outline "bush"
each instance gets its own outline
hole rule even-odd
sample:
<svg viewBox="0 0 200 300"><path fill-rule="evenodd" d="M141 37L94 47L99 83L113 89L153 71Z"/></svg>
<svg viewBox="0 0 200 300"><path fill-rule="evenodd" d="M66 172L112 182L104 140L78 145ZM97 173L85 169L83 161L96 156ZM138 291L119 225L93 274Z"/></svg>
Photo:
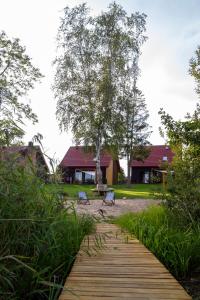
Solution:
<svg viewBox="0 0 200 300"><path fill-rule="evenodd" d="M183 227L179 228L176 223L172 215L167 212L166 208L160 206L158 207L153 207L141 213L129 214L120 217L117 221L118 224L132 233L149 249L155 254L158 258L170 271L174 275L178 278L184 278L190 275L191 272L196 268L200 267L200 225L197 223L195 227L188 226L184 228Z"/></svg>
<svg viewBox="0 0 200 300"><path fill-rule="evenodd" d="M74 212L70 214L68 210L63 208L59 194L48 194L45 188L44 183L33 174L11 162L0 162L0 229L1 233L0 246L0 299L57 299L60 288L63 283L79 249L80 244L84 236L92 230L93 226L93 222L91 218L87 217L82 217L78 218Z"/></svg>
<svg viewBox="0 0 200 300"><path fill-rule="evenodd" d="M167 193L162 196L166 200L166 204L168 208L180 222L187 224L199 222L200 220L200 156L191 156L191 149L184 149L184 155L182 149L182 159L178 153L176 158L175 158L171 168L174 172L169 172L168 179L168 186Z"/></svg>

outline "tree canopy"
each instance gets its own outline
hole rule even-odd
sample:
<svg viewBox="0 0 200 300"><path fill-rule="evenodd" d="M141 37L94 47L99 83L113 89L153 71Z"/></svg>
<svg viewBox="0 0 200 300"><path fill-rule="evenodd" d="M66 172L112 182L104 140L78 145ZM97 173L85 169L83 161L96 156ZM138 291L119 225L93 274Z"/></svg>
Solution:
<svg viewBox="0 0 200 300"><path fill-rule="evenodd" d="M146 14L132 13L129 17L125 10L114 2L110 4L106 12L102 12L99 16L93 17L89 14L89 10L85 3L73 8L65 7L64 12L58 34L58 54L55 60L56 70L54 89L57 100L57 117L59 121L60 128L66 130L71 129L76 143L81 143L95 146L96 152L96 160L99 164L100 155L100 151L103 145L118 148L123 139L124 129L124 95L122 98L122 86L126 79L133 81L130 74L133 74L135 58L140 53L140 47L146 38L143 33L145 32Z"/></svg>
<svg viewBox="0 0 200 300"><path fill-rule="evenodd" d="M22 100L29 90L33 88L36 81L42 76L38 68L36 68L32 65L30 57L26 53L25 47L21 46L19 38L9 39L5 32L1 32L0 35L0 121L0 140L1 144L10 142L16 137L20 137L24 134L19 124L23 124L23 118L27 118L34 122L37 122L37 116L33 113L31 108L28 103L25 104Z"/></svg>
<svg viewBox="0 0 200 300"><path fill-rule="evenodd" d="M138 45L138 52L134 59L132 65L127 68L126 72L126 76L124 76L124 80L121 84L121 95L123 123L123 133L121 139L120 151L121 155L127 159L127 172L128 184L132 183L131 182L131 163L134 159L143 161L142 160L148 156L149 152L146 146L149 144L148 139L151 133L150 128L148 121L149 114L146 105L144 96L137 86L138 78L140 74L140 70L138 64L139 57L140 53L140 48Z"/></svg>
<svg viewBox="0 0 200 300"><path fill-rule="evenodd" d="M193 57L190 61L190 65L189 72L194 78L197 84L196 91L199 96L200 96L200 46L198 46L196 51L195 53L195 57Z"/></svg>

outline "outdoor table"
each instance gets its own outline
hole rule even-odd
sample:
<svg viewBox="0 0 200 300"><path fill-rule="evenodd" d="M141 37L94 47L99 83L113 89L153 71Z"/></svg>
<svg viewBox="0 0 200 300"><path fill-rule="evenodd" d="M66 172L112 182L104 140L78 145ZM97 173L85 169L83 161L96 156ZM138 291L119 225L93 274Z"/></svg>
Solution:
<svg viewBox="0 0 200 300"><path fill-rule="evenodd" d="M90 190L92 191L92 192L100 195L103 196L108 192L114 191L114 189L113 188L99 189L95 188Z"/></svg>

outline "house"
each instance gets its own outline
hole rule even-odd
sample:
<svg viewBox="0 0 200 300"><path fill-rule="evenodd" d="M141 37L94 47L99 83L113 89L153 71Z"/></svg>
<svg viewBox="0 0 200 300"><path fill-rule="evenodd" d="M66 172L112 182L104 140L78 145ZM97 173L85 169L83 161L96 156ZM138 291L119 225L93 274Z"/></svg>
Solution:
<svg viewBox="0 0 200 300"><path fill-rule="evenodd" d="M143 161L141 161L133 160L131 164L131 179L132 183L149 183L162 182L162 172L166 167L166 165L170 164L172 161L174 154L171 150L169 146L163 145L156 145L152 146L148 146L150 147L150 152L147 158Z"/></svg>
<svg viewBox="0 0 200 300"><path fill-rule="evenodd" d="M96 164L94 159L95 155L90 146L87 152L85 151L85 147L81 146L73 146L75 147L70 147L64 157L59 166L62 172L63 176L63 181L67 183L81 183L94 184L96 181ZM109 185L116 184L118 180L118 174L120 171L119 161L113 158L111 154L104 150L100 155L100 163L102 174L102 179L103 183L105 183Z"/></svg>
<svg viewBox="0 0 200 300"><path fill-rule="evenodd" d="M5 147L5 146L0 148L0 159L2 160L11 161L11 164L15 162L19 165L23 167L28 168L35 171L36 175L44 179L47 179L49 171L49 169L44 157L44 156L40 148L40 146L36 146L31 142L29 142L28 146L13 146Z"/></svg>

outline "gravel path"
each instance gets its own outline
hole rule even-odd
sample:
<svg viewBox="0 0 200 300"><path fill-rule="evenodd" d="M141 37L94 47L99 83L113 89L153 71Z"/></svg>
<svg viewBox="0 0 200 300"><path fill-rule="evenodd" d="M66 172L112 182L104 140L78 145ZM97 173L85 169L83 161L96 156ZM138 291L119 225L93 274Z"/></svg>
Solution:
<svg viewBox="0 0 200 300"><path fill-rule="evenodd" d="M126 200L120 199L115 201L115 205L114 206L102 205L102 200L94 200L90 201L90 205L88 205L80 204L75 206L76 210L78 214L89 214L97 217L101 217L103 212L104 217L111 217L109 216L115 217L128 212L136 212L141 211L152 205L157 205L161 202L159 200L141 199L132 199Z"/></svg>

